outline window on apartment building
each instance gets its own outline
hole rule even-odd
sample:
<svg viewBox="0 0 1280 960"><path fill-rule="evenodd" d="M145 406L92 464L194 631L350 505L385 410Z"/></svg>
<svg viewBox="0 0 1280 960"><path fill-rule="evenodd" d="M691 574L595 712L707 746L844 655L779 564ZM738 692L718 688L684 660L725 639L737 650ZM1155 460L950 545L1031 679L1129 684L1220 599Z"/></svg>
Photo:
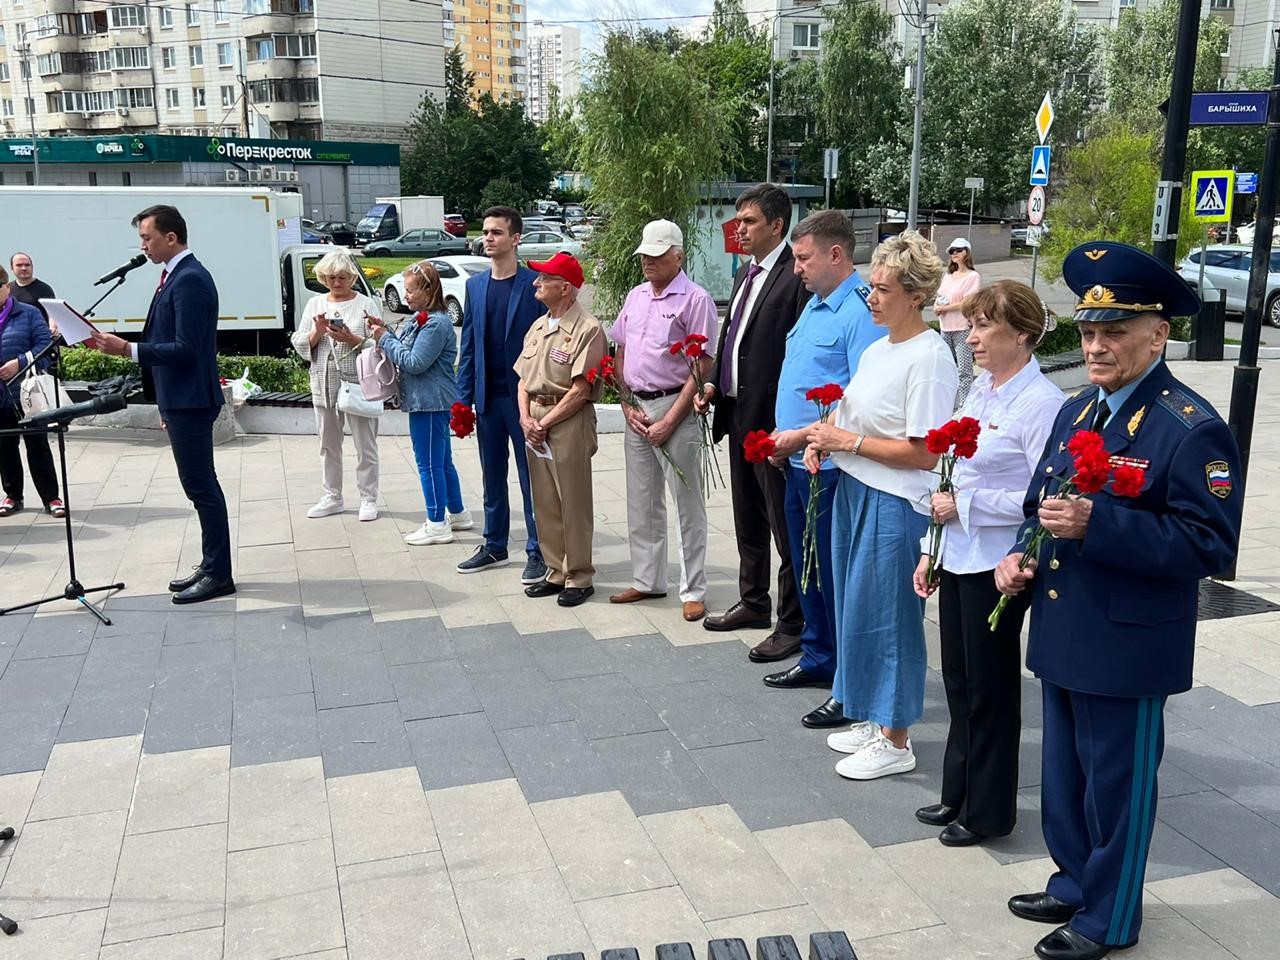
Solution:
<svg viewBox="0 0 1280 960"><path fill-rule="evenodd" d="M12 117L14 114L14 110L13 99L6 98L0 101L0 115L7 117Z"/></svg>
<svg viewBox="0 0 1280 960"><path fill-rule="evenodd" d="M273 42L271 37L249 40L247 43L247 57L249 61L255 61L271 59L273 56Z"/></svg>
<svg viewBox="0 0 1280 960"><path fill-rule="evenodd" d="M116 47L111 50L112 60L112 68L118 70L150 68L150 51L148 47Z"/></svg>
<svg viewBox="0 0 1280 960"><path fill-rule="evenodd" d="M1235 4L1235 0L1210 0L1210 5L1211 9L1233 9Z"/></svg>
<svg viewBox="0 0 1280 960"><path fill-rule="evenodd" d="M194 109L204 109L206 105L205 87L192 87L193 105Z"/></svg>
<svg viewBox="0 0 1280 960"><path fill-rule="evenodd" d="M230 107L234 105L237 99L235 87L230 85L221 85L220 90L221 105L224 107Z"/></svg>
<svg viewBox="0 0 1280 960"><path fill-rule="evenodd" d="M192 68L203 66L203 48L199 45L191 45L188 47L189 59L189 63Z"/></svg>
<svg viewBox="0 0 1280 960"><path fill-rule="evenodd" d="M161 29L170 29L173 25L173 13L170 7L159 7L159 21Z"/></svg>
<svg viewBox="0 0 1280 960"><path fill-rule="evenodd" d="M166 98L166 105L168 110L178 110L180 107L180 91L176 88L169 88L165 90Z"/></svg>
<svg viewBox="0 0 1280 960"><path fill-rule="evenodd" d="M20 75L19 79L24 81L30 79L31 79L31 73L29 61L25 60L20 61Z"/></svg>
<svg viewBox="0 0 1280 960"><path fill-rule="evenodd" d="M188 3L185 8L186 12L186 21L188 26L200 26L200 10L196 5Z"/></svg>
<svg viewBox="0 0 1280 960"><path fill-rule="evenodd" d="M229 22L229 6L227 0L214 0L215 23L225 23Z"/></svg>
<svg viewBox="0 0 1280 960"><path fill-rule="evenodd" d="M141 27L146 25L146 9L142 6L114 6L109 9L109 20L111 28L116 29L120 28Z"/></svg>
<svg viewBox="0 0 1280 960"><path fill-rule="evenodd" d="M5 30L3 24L0 24L0 46L4 45L6 40L5 35Z"/></svg>
<svg viewBox="0 0 1280 960"><path fill-rule="evenodd" d="M221 42L217 44L217 54L219 67L231 67L235 65L235 61L233 45L231 42Z"/></svg>
<svg viewBox="0 0 1280 960"><path fill-rule="evenodd" d="M34 116L36 113L36 107L34 98L30 97L25 97L24 102L25 112L28 117Z"/></svg>
<svg viewBox="0 0 1280 960"><path fill-rule="evenodd" d="M793 25L793 36L792 47L816 50L819 46L819 36L820 28L818 23L802 23Z"/></svg>
<svg viewBox="0 0 1280 960"><path fill-rule="evenodd" d="M176 47L169 46L161 48L163 69L169 70L176 69L177 63Z"/></svg>
<svg viewBox="0 0 1280 960"><path fill-rule="evenodd" d="M63 15L63 32L74 35L92 35L106 32L108 28L108 20L106 9L100 11L70 15Z"/></svg>
<svg viewBox="0 0 1280 960"><path fill-rule="evenodd" d="M319 83L317 78L304 78L297 81L297 98L300 102L311 103L319 101Z"/></svg>
<svg viewBox="0 0 1280 960"><path fill-rule="evenodd" d="M62 72L61 59L60 54L48 54L38 55L36 59L36 65L37 73L42 77L48 76Z"/></svg>
<svg viewBox="0 0 1280 960"><path fill-rule="evenodd" d="M123 88L117 91L117 102L119 106L129 108L150 108L154 106L153 91L152 87L138 87L134 88Z"/></svg>
<svg viewBox="0 0 1280 960"><path fill-rule="evenodd" d="M295 59L316 57L316 38L314 34L275 34L273 38L274 48L273 57L278 58L286 58Z"/></svg>

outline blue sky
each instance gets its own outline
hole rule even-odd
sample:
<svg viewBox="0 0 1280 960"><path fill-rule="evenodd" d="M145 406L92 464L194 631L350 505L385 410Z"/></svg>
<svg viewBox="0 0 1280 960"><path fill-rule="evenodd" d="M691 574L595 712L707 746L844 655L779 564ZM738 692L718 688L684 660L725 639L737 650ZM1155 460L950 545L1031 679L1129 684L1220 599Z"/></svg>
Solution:
<svg viewBox="0 0 1280 960"><path fill-rule="evenodd" d="M701 20L689 19L693 17L705 17L712 9L712 0L632 0L532 0L528 6L529 24L539 19L549 23L568 23L582 30L584 48L594 48L597 34L611 23L602 25L599 21L639 20L646 26L660 29L669 24L682 28L701 24ZM654 20L655 16L677 18L670 20Z"/></svg>

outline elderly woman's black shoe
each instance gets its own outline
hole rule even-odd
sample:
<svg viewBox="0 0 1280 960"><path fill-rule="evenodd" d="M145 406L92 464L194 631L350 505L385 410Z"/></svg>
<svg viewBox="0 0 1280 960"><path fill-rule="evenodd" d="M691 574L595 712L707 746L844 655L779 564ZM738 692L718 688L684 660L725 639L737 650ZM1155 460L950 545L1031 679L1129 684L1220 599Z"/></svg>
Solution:
<svg viewBox="0 0 1280 960"><path fill-rule="evenodd" d="M940 803L921 807L915 813L916 819L922 823L933 826L945 826L952 823L956 818L958 813L957 809L945 804Z"/></svg>

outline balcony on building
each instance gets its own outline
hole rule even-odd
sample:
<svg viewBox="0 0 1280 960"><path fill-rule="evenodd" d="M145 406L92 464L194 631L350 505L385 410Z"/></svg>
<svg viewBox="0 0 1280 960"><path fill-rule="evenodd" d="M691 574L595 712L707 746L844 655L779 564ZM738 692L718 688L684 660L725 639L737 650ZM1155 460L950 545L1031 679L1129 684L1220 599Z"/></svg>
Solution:
<svg viewBox="0 0 1280 960"><path fill-rule="evenodd" d="M314 0L245 0L241 30L244 37L269 34L297 32L300 23L314 23Z"/></svg>

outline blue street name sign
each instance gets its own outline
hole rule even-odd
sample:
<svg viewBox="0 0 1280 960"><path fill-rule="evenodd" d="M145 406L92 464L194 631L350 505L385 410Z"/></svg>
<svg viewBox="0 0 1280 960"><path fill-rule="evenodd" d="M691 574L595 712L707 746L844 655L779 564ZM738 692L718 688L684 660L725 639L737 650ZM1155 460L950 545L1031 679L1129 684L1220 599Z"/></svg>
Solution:
<svg viewBox="0 0 1280 960"><path fill-rule="evenodd" d="M1239 172L1236 177L1235 192L1239 194L1253 194L1257 192L1257 178L1258 176L1256 172Z"/></svg>
<svg viewBox="0 0 1280 960"><path fill-rule="evenodd" d="M1266 120L1269 92L1233 91L1227 92L1193 93L1189 120L1191 125L1231 125L1264 124Z"/></svg>

